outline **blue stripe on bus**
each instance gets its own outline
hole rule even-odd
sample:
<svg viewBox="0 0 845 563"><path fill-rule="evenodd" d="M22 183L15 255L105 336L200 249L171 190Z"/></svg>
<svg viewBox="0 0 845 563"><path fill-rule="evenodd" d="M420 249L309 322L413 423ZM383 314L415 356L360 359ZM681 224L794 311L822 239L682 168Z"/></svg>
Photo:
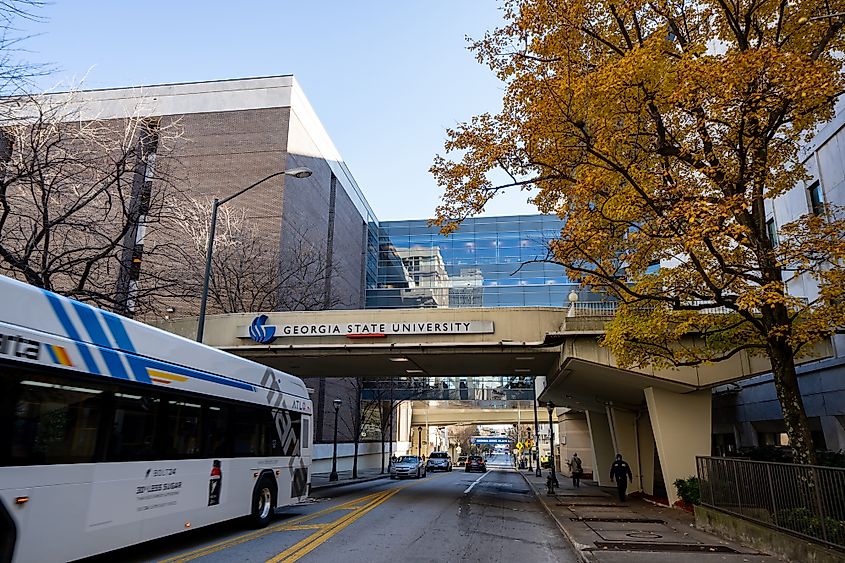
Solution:
<svg viewBox="0 0 845 563"><path fill-rule="evenodd" d="M112 347L94 313L94 309L84 304L69 300L82 321L90 336L100 350L111 374L103 374L98 367L88 347L84 342L63 307L61 298L47 290L42 290L70 339L74 341L90 373L100 375L113 375L119 378L128 379L119 355ZM255 387L247 383L208 373L191 369L128 353L124 355L137 381L150 384L151 380L145 369L150 368L173 373L187 377L219 384L248 391L254 391ZM134 348L119 319L115 314L109 321L108 313L103 313L119 347L128 344L127 348Z"/></svg>
<svg viewBox="0 0 845 563"><path fill-rule="evenodd" d="M61 364L61 363L56 355L52 345L44 343L40 344L45 348L46 348L53 362L57 364Z"/></svg>
<svg viewBox="0 0 845 563"><path fill-rule="evenodd" d="M106 311L100 311L101 315L103 316L107 326L113 336L118 348L127 352L135 352L135 349L124 327L120 317L113 313Z"/></svg>
<svg viewBox="0 0 845 563"><path fill-rule="evenodd" d="M120 316L107 311L100 311L111 334L118 348L129 353L124 355L130 367L132 374L137 381L145 383L152 383L146 369L144 362L139 358L134 355L136 351L134 346L124 326Z"/></svg>
<svg viewBox="0 0 845 563"><path fill-rule="evenodd" d="M109 372L108 375L122 379L130 379L125 367L119 355L112 349L113 347L105 333L97 317L94 309L84 304L74 301L70 301L73 307L91 338L96 346L97 345Z"/></svg>
<svg viewBox="0 0 845 563"><path fill-rule="evenodd" d="M133 354L124 354L124 356L128 362L134 376L137 381L149 384L153 384L146 370L146 363L144 359Z"/></svg>
<svg viewBox="0 0 845 563"><path fill-rule="evenodd" d="M98 346L106 348L114 348L102 328L96 316L93 308L76 301L71 301L71 304L82 322L84 327L92 339L92 343Z"/></svg>
<svg viewBox="0 0 845 563"><path fill-rule="evenodd" d="M252 385L239 381L212 374L154 360L147 358L142 358L147 367L158 370L172 373L183 376L228 386L249 391L254 391L255 389Z"/></svg>
<svg viewBox="0 0 845 563"><path fill-rule="evenodd" d="M41 290L47 298L57 318L63 327L70 339L76 342L77 348L89 371L94 374L101 374L101 373L93 357L87 347L81 343L82 340L63 307L61 298L54 294L45 290Z"/></svg>

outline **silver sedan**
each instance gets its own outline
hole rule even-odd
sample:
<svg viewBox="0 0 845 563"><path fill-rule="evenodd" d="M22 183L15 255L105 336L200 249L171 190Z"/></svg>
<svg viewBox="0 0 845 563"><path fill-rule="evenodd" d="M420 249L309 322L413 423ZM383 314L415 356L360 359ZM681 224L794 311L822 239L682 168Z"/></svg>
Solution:
<svg viewBox="0 0 845 563"><path fill-rule="evenodd" d="M402 456L392 464L390 473L391 479L395 479L405 477L414 477L418 478L426 476L426 470L423 458L411 455Z"/></svg>

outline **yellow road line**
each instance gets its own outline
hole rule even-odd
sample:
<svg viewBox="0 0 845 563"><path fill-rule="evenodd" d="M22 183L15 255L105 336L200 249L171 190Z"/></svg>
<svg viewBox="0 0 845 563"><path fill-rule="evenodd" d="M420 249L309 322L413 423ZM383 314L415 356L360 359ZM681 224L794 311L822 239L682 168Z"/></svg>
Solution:
<svg viewBox="0 0 845 563"><path fill-rule="evenodd" d="M309 530L322 529L328 526L328 524L302 524L298 525L285 526L284 530Z"/></svg>
<svg viewBox="0 0 845 563"><path fill-rule="evenodd" d="M326 541L366 514L370 511L386 501L400 491L400 489L395 489L388 492L381 497L373 500L356 511L345 515L332 523L331 529L319 531L304 539L273 557L267 560L267 563L292 563L309 553L321 545Z"/></svg>
<svg viewBox="0 0 845 563"><path fill-rule="evenodd" d="M372 510L405 489L418 484L430 481L431 479L425 481L418 481L386 491L379 493L380 497L372 500L358 509L330 523L328 529L321 530L302 540L273 557L268 559L266 563L294 563L321 545Z"/></svg>
<svg viewBox="0 0 845 563"><path fill-rule="evenodd" d="M228 548L233 547L278 531L282 531L286 528L297 524L309 521L336 511L347 509L382 493L373 493L336 506L332 506L314 513L305 515L273 525L263 529L241 535L234 538L203 547L181 555L160 561L160 563L184 563Z"/></svg>

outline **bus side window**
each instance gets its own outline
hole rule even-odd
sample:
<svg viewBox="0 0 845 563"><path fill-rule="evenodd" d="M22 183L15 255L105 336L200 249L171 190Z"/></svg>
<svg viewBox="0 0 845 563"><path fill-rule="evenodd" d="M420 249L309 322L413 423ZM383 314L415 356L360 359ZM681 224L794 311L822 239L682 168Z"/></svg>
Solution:
<svg viewBox="0 0 845 563"><path fill-rule="evenodd" d="M27 372L17 382L13 409L14 421L12 427L8 463L12 465L25 465L59 463L81 463L94 461L98 429L103 412L102 388L85 383L68 382Z"/></svg>
<svg viewBox="0 0 845 563"><path fill-rule="evenodd" d="M167 416L165 426L167 430L166 443L164 454L171 458L194 458L200 455L202 405L191 399L184 400L168 398L166 402L167 408Z"/></svg>
<svg viewBox="0 0 845 563"><path fill-rule="evenodd" d="M266 426L264 421L265 411L257 408L236 406L232 408L231 424L233 435L233 456L240 457L258 456L263 455L263 443L264 431Z"/></svg>
<svg viewBox="0 0 845 563"><path fill-rule="evenodd" d="M301 448L310 448L310 417L303 415L301 421L302 428L301 439Z"/></svg>
<svg viewBox="0 0 845 563"><path fill-rule="evenodd" d="M147 394L143 395L131 393L118 392L114 394L115 400L115 406L113 424L108 446L107 461L135 461L156 459L160 454L156 447L156 431L161 400L156 396Z"/></svg>
<svg viewBox="0 0 845 563"><path fill-rule="evenodd" d="M203 457L227 457L231 456L231 440L228 421L229 407L220 403L206 404L204 415L205 452Z"/></svg>

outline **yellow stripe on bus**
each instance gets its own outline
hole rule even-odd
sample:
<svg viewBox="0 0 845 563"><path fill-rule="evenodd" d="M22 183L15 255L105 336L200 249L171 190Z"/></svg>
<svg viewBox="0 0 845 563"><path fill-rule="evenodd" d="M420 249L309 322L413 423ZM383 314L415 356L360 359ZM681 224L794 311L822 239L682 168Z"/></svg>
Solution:
<svg viewBox="0 0 845 563"><path fill-rule="evenodd" d="M189 379L186 377L150 368L147 368L147 373L151 378L155 377L156 378L167 379L173 381L183 382Z"/></svg>
<svg viewBox="0 0 845 563"><path fill-rule="evenodd" d="M52 345L52 348L60 364L64 366L68 366L72 367L73 365L65 349L58 345Z"/></svg>

